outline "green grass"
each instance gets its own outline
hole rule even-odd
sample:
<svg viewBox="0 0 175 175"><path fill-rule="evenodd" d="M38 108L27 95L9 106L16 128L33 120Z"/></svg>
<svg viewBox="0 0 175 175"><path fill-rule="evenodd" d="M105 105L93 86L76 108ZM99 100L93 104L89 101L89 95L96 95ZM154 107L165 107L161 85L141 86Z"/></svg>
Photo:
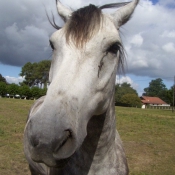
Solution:
<svg viewBox="0 0 175 175"><path fill-rule="evenodd" d="M156 110L149 110L130 108L125 108L117 107L116 111L117 115L117 128L120 134L123 141L128 161L130 169L130 174L133 175L175 175L175 151L174 147L175 143L175 114L170 111Z"/></svg>
<svg viewBox="0 0 175 175"><path fill-rule="evenodd" d="M175 114L170 111L156 110L147 110L131 108L116 107L117 119L117 128L120 134L123 141L124 146L130 169L130 175L174 175L175 173ZM28 166L23 153L23 132L28 112L30 107L34 101L11 99L0 98L0 175L29 175Z"/></svg>
<svg viewBox="0 0 175 175"><path fill-rule="evenodd" d="M29 108L33 102L34 101L27 101L23 100L11 99L0 98L0 174L5 175L29 175L27 162L26 161L24 157L23 150L23 132Z"/></svg>

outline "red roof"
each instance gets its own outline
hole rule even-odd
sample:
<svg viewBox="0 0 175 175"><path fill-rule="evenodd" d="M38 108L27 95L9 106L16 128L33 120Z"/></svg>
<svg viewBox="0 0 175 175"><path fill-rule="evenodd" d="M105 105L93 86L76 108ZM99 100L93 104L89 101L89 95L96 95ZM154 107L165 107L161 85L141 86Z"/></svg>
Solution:
<svg viewBox="0 0 175 175"><path fill-rule="evenodd" d="M142 96L141 99L142 103L147 104L167 104L167 103L160 99L161 98L155 97Z"/></svg>

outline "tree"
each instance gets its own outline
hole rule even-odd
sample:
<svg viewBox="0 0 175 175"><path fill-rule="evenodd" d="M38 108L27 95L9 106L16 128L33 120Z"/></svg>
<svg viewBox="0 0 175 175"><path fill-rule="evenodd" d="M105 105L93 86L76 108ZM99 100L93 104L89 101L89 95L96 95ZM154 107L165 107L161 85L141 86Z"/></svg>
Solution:
<svg viewBox="0 0 175 175"><path fill-rule="evenodd" d="M46 87L47 89L47 85L49 77L49 72L51 64L51 61L49 60L46 60L39 62L37 67L37 71L38 81L42 86L43 83L45 89Z"/></svg>
<svg viewBox="0 0 175 175"><path fill-rule="evenodd" d="M43 61L42 61L38 63L31 63L29 62L25 64L22 68L20 75L21 76L25 77L25 80L21 83L22 84L20 85L25 84L31 87L35 85L40 86L42 86L43 83L45 88L46 87L47 87L48 78L50 66L51 65L51 61L49 60L45 60Z"/></svg>
<svg viewBox="0 0 175 175"><path fill-rule="evenodd" d="M5 96L6 92L6 83L4 82L0 82L0 96Z"/></svg>
<svg viewBox="0 0 175 175"><path fill-rule="evenodd" d="M125 106L130 107L141 107L141 101L139 97L135 94L127 94L123 95L121 99L121 103Z"/></svg>
<svg viewBox="0 0 175 175"><path fill-rule="evenodd" d="M30 98L31 96L31 91L29 87L30 86L24 85L22 86L20 86L19 89L19 93L22 98Z"/></svg>
<svg viewBox="0 0 175 175"><path fill-rule="evenodd" d="M167 89L161 78L156 78L158 79L153 80L149 83L149 87L145 88L144 91L145 93L142 94L145 96L158 97L162 99L163 100L168 103L169 101L167 97Z"/></svg>
<svg viewBox="0 0 175 175"><path fill-rule="evenodd" d="M45 96L47 92L47 88L42 88L44 89L40 89L40 97L43 96Z"/></svg>
<svg viewBox="0 0 175 175"><path fill-rule="evenodd" d="M13 96L13 97L18 94L19 94L19 86L16 84L12 83L12 84L7 85L7 93Z"/></svg>
<svg viewBox="0 0 175 175"><path fill-rule="evenodd" d="M167 94L168 104L172 104L170 105L173 106L173 98L174 92L173 94L174 89L173 85L167 92ZM174 105L175 103L175 96L174 98Z"/></svg>
<svg viewBox="0 0 175 175"><path fill-rule="evenodd" d="M31 87L32 85L33 87L36 78L34 77L36 77L36 73L37 63L33 63L33 64L29 62L25 64L22 68L20 75L21 76L25 77L25 81L24 79L23 83Z"/></svg>
<svg viewBox="0 0 175 175"><path fill-rule="evenodd" d="M31 94L34 99L38 99L40 96L40 89L37 87L32 87L31 90Z"/></svg>
<svg viewBox="0 0 175 175"><path fill-rule="evenodd" d="M115 101L116 105L122 105L123 107L123 104L121 100L124 95L129 94L133 94L137 96L138 97L137 91L131 87L131 85L127 83L122 83L121 85L117 84L115 87Z"/></svg>
<svg viewBox="0 0 175 175"><path fill-rule="evenodd" d="M7 84L6 80L0 73L0 82L3 82Z"/></svg>

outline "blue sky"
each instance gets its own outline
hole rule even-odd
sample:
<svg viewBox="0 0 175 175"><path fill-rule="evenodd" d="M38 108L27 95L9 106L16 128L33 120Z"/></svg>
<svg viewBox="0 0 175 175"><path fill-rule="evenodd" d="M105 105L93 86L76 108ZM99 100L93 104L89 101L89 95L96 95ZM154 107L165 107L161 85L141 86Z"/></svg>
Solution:
<svg viewBox="0 0 175 175"><path fill-rule="evenodd" d="M8 65L0 64L0 73L4 76L18 77L21 70L21 67L13 66Z"/></svg>
<svg viewBox="0 0 175 175"><path fill-rule="evenodd" d="M175 11L175 0L140 0L140 2L130 22L129 22L121 29L123 42L127 53L127 67L125 77L120 76L119 82L121 83L125 81L131 84L141 96L144 88L149 86L150 81L157 78L162 78L167 87L170 88L173 84L173 78L175 75L175 25L174 21ZM20 0L16 1L11 0L7 1L0 1L0 5L2 9L0 13L0 74L6 78L9 83L17 83L23 79L19 75L22 66L27 62L35 62L50 58L51 51L49 45L49 37L54 30L49 24L45 12L44 6L39 4L44 4L48 12L52 11L57 18L57 13L55 7L55 0L47 1L48 0L25 1ZM91 3L98 5L109 3L109 0L100 0L96 1L88 0L83 0L71 2L68 0L61 1L65 4L75 9L88 4ZM56 20L58 24L62 23L59 17ZM111 4L117 0L110 0Z"/></svg>
<svg viewBox="0 0 175 175"><path fill-rule="evenodd" d="M153 4L156 4L158 1L159 0L152 0Z"/></svg>

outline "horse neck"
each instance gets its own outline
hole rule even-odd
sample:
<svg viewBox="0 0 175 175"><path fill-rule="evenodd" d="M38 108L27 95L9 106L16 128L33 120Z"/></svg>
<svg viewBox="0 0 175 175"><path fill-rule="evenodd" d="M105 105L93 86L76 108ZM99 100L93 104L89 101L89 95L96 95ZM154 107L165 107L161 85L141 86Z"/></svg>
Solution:
<svg viewBox="0 0 175 175"><path fill-rule="evenodd" d="M87 136L82 146L82 148L90 153L91 150L91 155L93 155L93 162L94 160L94 155L95 157L98 153L99 154L104 156L115 142L116 128L116 127L115 108L113 98L112 98L109 106L106 112L102 114L97 116L93 116L89 122L87 128ZM94 152L92 151L94 148Z"/></svg>
<svg viewBox="0 0 175 175"><path fill-rule="evenodd" d="M93 164L101 162L101 164L104 157L111 151L113 150L115 144L116 128L115 105L114 107L114 99L112 96L110 103L110 104L106 112L103 114L99 116L93 116L90 122L89 122L87 130L88 130L87 141L91 142L92 145L95 150L93 160Z"/></svg>
<svg viewBox="0 0 175 175"><path fill-rule="evenodd" d="M116 128L115 108L114 103L114 97L112 97L111 100L110 104L106 112L103 114L97 116L93 116L89 122L87 128L87 135L82 145L78 151L77 151L73 157L72 162L76 162L76 165L73 165L75 173L76 174L78 173L84 175L89 175L97 173L98 174L94 169L98 169L102 170L102 167L106 164L114 163L115 155L116 157L115 152ZM108 171L107 174L109 174ZM77 170L76 168L77 165Z"/></svg>

